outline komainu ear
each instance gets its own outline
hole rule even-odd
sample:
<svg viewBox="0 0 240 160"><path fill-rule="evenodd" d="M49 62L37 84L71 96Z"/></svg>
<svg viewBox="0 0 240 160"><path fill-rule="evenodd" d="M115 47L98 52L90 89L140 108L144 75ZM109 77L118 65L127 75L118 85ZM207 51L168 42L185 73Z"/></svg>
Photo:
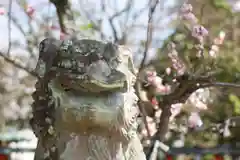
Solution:
<svg viewBox="0 0 240 160"><path fill-rule="evenodd" d="M37 73L40 78L43 78L45 74L49 71L52 65L54 60L56 57L58 53L59 48L62 42L59 40L58 40L51 38L47 38L43 40L42 40L39 45L39 56L38 61L36 67L34 71Z"/></svg>

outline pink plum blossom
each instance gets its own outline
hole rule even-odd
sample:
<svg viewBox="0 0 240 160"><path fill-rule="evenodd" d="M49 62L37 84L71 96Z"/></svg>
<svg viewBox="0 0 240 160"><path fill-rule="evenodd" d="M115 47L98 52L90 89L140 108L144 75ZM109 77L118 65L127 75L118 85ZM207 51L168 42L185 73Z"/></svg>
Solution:
<svg viewBox="0 0 240 160"><path fill-rule="evenodd" d="M195 25L192 30L192 36L196 38L201 42L202 42L204 37L208 35L208 33L207 28L206 30L203 26L199 25Z"/></svg>
<svg viewBox="0 0 240 160"><path fill-rule="evenodd" d="M5 12L5 8L1 7L0 8L0 15L4 15L6 11Z"/></svg>
<svg viewBox="0 0 240 160"><path fill-rule="evenodd" d="M28 16L32 17L35 11L35 10L32 6L28 6L26 7L26 11L28 15Z"/></svg>
<svg viewBox="0 0 240 160"><path fill-rule="evenodd" d="M179 103L171 105L171 114L170 121L172 121L175 117L176 116L181 112L183 105L182 103Z"/></svg>
<svg viewBox="0 0 240 160"><path fill-rule="evenodd" d="M166 94L170 92L171 88L169 85L163 85L162 82L162 78L156 75L158 74L154 71L148 71L146 72L147 80L148 84L149 84L155 87L156 89L156 93L159 94Z"/></svg>
<svg viewBox="0 0 240 160"><path fill-rule="evenodd" d="M180 9L180 11L182 14L192 12L193 8L191 4L185 3L184 3Z"/></svg>
<svg viewBox="0 0 240 160"><path fill-rule="evenodd" d="M66 34L62 32L60 32L60 40L64 40L66 36Z"/></svg>
<svg viewBox="0 0 240 160"><path fill-rule="evenodd" d="M190 128L192 128L199 127L203 125L203 123L199 115L200 114L196 112L192 112L188 119L188 124Z"/></svg>

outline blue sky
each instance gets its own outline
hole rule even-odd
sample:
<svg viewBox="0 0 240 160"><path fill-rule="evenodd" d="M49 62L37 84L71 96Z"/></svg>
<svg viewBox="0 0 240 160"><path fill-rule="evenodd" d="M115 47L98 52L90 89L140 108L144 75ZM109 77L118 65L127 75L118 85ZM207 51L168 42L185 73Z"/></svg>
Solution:
<svg viewBox="0 0 240 160"><path fill-rule="evenodd" d="M0 50L6 50L8 45L8 37L7 20L6 16L0 16L0 42L1 40ZM34 7L35 8L37 13L36 15L40 15L40 14L48 11L48 4L49 4L48 0L27 0L29 5ZM19 21L25 28L28 26L26 17L22 11L16 4L16 0L13 0L12 13L16 16ZM19 30L12 25L12 29L11 38L13 40L18 40L22 43L25 41L23 36ZM109 3L107 4L113 6L114 3L116 3L119 10L124 7L125 4L127 0L105 0ZM99 0L81 0L83 4L86 2L91 4L89 5L85 5L88 7L99 8ZM134 9L132 10L137 10L144 7L144 6L147 2L147 0L135 0ZM171 28L170 30L165 30L161 32L156 32L155 37L158 36L156 37L164 38L172 32ZM135 33L133 38L137 38L144 39L145 35L146 35L145 31L141 30L137 30L137 32ZM146 24L148 16L147 12L146 12L139 18L138 23L141 24ZM1 0L0 3L7 11L8 7L9 0ZM72 0L73 6L76 9L80 8L79 0ZM104 24L103 29L105 33L109 33L110 27L109 29L109 25L105 25ZM174 4L174 0L168 0L166 4L167 5L172 5ZM51 9L51 15L55 14L54 8L51 4L50 11ZM116 11L113 9L109 9L109 14L113 13ZM166 19L161 22L166 23L168 22L166 21L170 19ZM161 10L160 6L157 10L159 11ZM159 12L160 15L164 12Z"/></svg>

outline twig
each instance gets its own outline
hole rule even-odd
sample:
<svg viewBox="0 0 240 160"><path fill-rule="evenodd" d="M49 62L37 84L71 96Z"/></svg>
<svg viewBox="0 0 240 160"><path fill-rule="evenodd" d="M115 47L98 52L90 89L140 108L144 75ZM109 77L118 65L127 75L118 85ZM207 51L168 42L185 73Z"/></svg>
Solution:
<svg viewBox="0 0 240 160"><path fill-rule="evenodd" d="M85 8L84 5L86 4L82 2L84 1L79 1L81 7L82 5L80 12L81 10L81 17L84 17L91 23L92 27L93 30L99 32L100 36L102 40L106 40L106 36L107 37L102 31L101 26L103 19L97 20L97 22L92 19L91 17L92 13L89 14ZM101 4L100 4L102 12L105 12L105 7L106 9L105 2L104 0L101 0Z"/></svg>
<svg viewBox="0 0 240 160"><path fill-rule="evenodd" d="M49 37L50 33L50 16L51 18L50 11L51 7L51 3L49 0L48 5L47 13L48 15L46 19L47 28L45 32L45 36L48 37Z"/></svg>
<svg viewBox="0 0 240 160"><path fill-rule="evenodd" d="M130 13L130 9L131 9L133 4L133 0L129 0L127 4L129 8L126 12L126 14L123 21L123 24L121 24L121 29L122 27L123 36L126 32L126 28L128 27L126 27L129 20Z"/></svg>
<svg viewBox="0 0 240 160"><path fill-rule="evenodd" d="M131 7L131 3L128 2L126 6L127 7L125 7L121 10L115 13L110 17L108 19L110 25L112 30L114 39L114 43L117 43L119 40L117 33L116 27L114 26L113 21L115 18L121 15L125 12L129 11Z"/></svg>
<svg viewBox="0 0 240 160"><path fill-rule="evenodd" d="M152 24L153 26L153 15L155 11L156 7L159 2L159 0L151 0L150 3L149 13L148 18L147 35L147 39L145 45L143 54L143 58L140 66L140 71L143 68L146 60L148 49L149 51L149 47L152 41L152 37L153 29Z"/></svg>
<svg viewBox="0 0 240 160"><path fill-rule="evenodd" d="M117 43L118 41L118 37L117 33L116 28L113 23L113 20L114 19L110 18L108 20L111 27L114 39L114 43Z"/></svg>
<svg viewBox="0 0 240 160"><path fill-rule="evenodd" d="M39 41L38 43L38 36L37 38L35 34L34 36L34 33L33 25L31 23L31 17L27 12L26 7L25 9L26 5L25 7L21 5L21 1L18 0L16 1L17 3L21 8L28 18L28 23L29 31L27 32L25 32L20 24L18 23L16 18L12 16L12 22L15 23L16 27L18 27L18 28L25 37L27 37L27 35L32 35L35 37L32 39L34 40L30 42L28 38L27 41L27 48L29 52L30 56L30 58L34 58L35 59L37 58L33 51L33 49L28 45L31 44L38 45ZM35 17L35 22L39 25L40 23Z"/></svg>
<svg viewBox="0 0 240 160"><path fill-rule="evenodd" d="M12 14L11 16L12 10L12 0L9 1L9 5L8 9L9 7L8 12L8 46L7 55L9 56L10 55L11 45L12 45L11 38L11 23L12 19L11 21L12 17Z"/></svg>
<svg viewBox="0 0 240 160"><path fill-rule="evenodd" d="M2 53L0 51L0 56L3 57L5 61L15 66L16 67L25 71L31 75L35 77L39 77L38 76L34 71L32 71L29 69L25 67L11 59L6 56Z"/></svg>
<svg viewBox="0 0 240 160"><path fill-rule="evenodd" d="M240 90L240 84L229 83L225 82L212 82L210 83L202 86L205 87L206 87L210 86L208 87L212 86L219 87L234 88L239 88Z"/></svg>

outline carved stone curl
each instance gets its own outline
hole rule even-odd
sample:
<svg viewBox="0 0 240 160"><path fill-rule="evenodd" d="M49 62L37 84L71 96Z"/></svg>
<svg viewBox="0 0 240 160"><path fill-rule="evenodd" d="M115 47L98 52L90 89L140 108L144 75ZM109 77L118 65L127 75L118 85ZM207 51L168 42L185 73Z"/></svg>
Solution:
<svg viewBox="0 0 240 160"><path fill-rule="evenodd" d="M36 85L36 90L33 96L34 101L33 105L33 116L31 123L33 129L39 140L35 157L35 160L41 159L62 160L145 160L145 156L139 139L137 135L137 123L136 119L138 114L137 99L133 86L136 77L132 59L132 53L126 47L92 40L65 40L61 42L54 40L46 39L41 42L39 58L35 71L38 73L40 78Z"/></svg>

